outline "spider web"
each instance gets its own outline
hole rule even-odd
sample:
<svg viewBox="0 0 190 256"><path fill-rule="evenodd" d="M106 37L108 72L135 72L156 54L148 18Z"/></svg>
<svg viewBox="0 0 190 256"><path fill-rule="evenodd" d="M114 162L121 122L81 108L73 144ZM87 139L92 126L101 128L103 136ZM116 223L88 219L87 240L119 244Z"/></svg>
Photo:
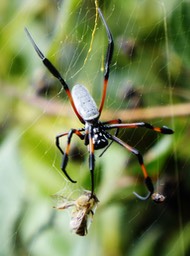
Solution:
<svg viewBox="0 0 190 256"><path fill-rule="evenodd" d="M188 71L189 57L188 1L111 1L107 2L85 1L26 1L20 2L16 0L9 4L0 4L1 13L11 10L9 18L2 16L1 39L2 59L1 64L2 92L5 97L1 97L2 115L2 144L0 153L1 163L1 194L0 199L3 211L1 217L3 228L0 234L2 255L55 255L82 255L89 251L88 255L103 255L105 251L109 255L142 255L144 251L148 255L157 249L166 226L173 240L164 243L158 251L162 255L179 251L179 255L188 255L189 218L183 213L187 210L183 198L187 200L189 191L188 182L189 153L186 145L188 137L189 111ZM97 3L100 7L114 37L115 49L111 67L110 77L106 100L101 119L106 120L121 118L123 122L146 121L156 126L168 125L176 130L175 137L149 135L150 131L144 130L120 131L119 137L142 151L148 171L154 180L156 189L165 191L168 196L166 204L155 207L151 201L143 202L134 199L133 190L144 193L142 176L137 160L117 145L113 144L100 159L98 151L96 155L96 190L100 203L87 237L82 240L69 233L69 215L55 211L50 196L58 191L66 196L83 189L90 189L90 177L88 169L88 153L86 148L78 138L73 137L71 148L71 156L68 166L68 171L72 178L77 180L77 184L72 184L66 180L60 169L61 155L55 146L54 139L56 135L69 129L82 127L75 116L64 92L60 85L47 71L36 55L23 32L24 26L28 28L42 52L54 63L72 89L75 83L85 84L99 106L102 92L104 63L107 44L106 30L97 16ZM65 148L67 138L63 138L61 147ZM171 230L177 224L177 231ZM174 244L181 244L177 250ZM188 177L185 182L183 176Z"/></svg>

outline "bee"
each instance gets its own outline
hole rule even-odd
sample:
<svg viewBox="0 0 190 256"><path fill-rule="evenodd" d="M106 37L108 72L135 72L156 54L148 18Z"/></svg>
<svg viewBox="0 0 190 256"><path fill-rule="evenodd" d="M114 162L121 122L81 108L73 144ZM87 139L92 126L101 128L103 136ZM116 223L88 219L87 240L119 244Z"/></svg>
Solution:
<svg viewBox="0 0 190 256"><path fill-rule="evenodd" d="M67 209L68 208L73 207L73 209L71 213L71 217L70 226L71 231L80 236L84 236L87 235L90 226L92 222L93 218L95 212L99 201L97 197L93 194L92 196L91 191L89 191L85 190L84 193L75 200L69 200L66 198L64 198L62 203L56 207L54 208L61 210Z"/></svg>

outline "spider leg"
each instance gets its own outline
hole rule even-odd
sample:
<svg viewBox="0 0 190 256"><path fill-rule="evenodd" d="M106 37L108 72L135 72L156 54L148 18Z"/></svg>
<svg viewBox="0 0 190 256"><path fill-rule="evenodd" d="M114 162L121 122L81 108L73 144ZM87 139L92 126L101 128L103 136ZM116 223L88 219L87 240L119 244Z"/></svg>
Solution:
<svg viewBox="0 0 190 256"><path fill-rule="evenodd" d="M112 59L114 48L114 43L112 35L100 9L98 7L98 10L99 14L107 33L108 40L108 44L106 56L105 63L104 71L104 75L103 92L102 97L99 109L99 113L101 114L104 105L106 94L108 82L109 77L110 65Z"/></svg>
<svg viewBox="0 0 190 256"><path fill-rule="evenodd" d="M118 124L111 124L104 128L107 130L109 129L120 128L144 128L142 127L158 132L158 133L167 134L173 134L174 132L174 131L166 126L159 127L155 127L152 125L148 123L144 122L139 122L135 123L128 123L124 124L126 123Z"/></svg>
<svg viewBox="0 0 190 256"><path fill-rule="evenodd" d="M143 158L140 152L136 149L130 146L117 137L113 135L106 133L106 136L110 139L116 142L128 150L136 156L141 167L142 172L145 180L145 184L149 192L148 192L147 196L143 197L138 194L135 191L134 193L139 199L144 200L148 199L154 192L154 187L151 179L148 175L147 171L144 164Z"/></svg>
<svg viewBox="0 0 190 256"><path fill-rule="evenodd" d="M122 121L119 119L116 119L108 121L102 123L103 126L109 124L120 124ZM101 153L99 156L100 157L106 152L108 148L112 145L113 141L111 141L108 145ZM116 130L114 134L114 136L118 136L119 132L119 128L116 128Z"/></svg>
<svg viewBox="0 0 190 256"><path fill-rule="evenodd" d="M26 27L25 30L25 31L35 50L38 55L42 61L43 63L53 76L59 80L59 81L62 85L67 94L73 109L75 113L81 122L84 123L84 121L80 114L78 112L75 106L70 90L68 85L62 77L61 75L54 65L45 57L36 44L34 40L31 35L27 29Z"/></svg>
<svg viewBox="0 0 190 256"><path fill-rule="evenodd" d="M147 195L148 196L143 197L138 194L135 192L133 192L139 199L144 200L148 199L151 195L152 196L152 200L157 203L164 201L164 196L161 195L156 193L155 195L154 190L154 188L150 177L149 177L145 167L144 164L143 158L139 151L125 143L117 137L112 135L108 133L105 133L107 137L113 141L114 141L126 148L131 152L137 156L138 160L142 170L145 180L146 187L148 188L149 192ZM159 127L155 127L148 123L142 122L136 122L138 123L134 123L120 124L121 123L115 124L111 123L110 125L104 127L104 130L114 129L114 128L118 129L123 128L139 128L143 127L163 134L172 134L175 132L174 131L166 126Z"/></svg>
<svg viewBox="0 0 190 256"><path fill-rule="evenodd" d="M101 153L99 156L100 157L103 155L112 144L114 142L113 139ZM114 136L118 136L119 132L119 128L117 128L114 134Z"/></svg>
<svg viewBox="0 0 190 256"><path fill-rule="evenodd" d="M60 146L60 144L59 139L64 136L68 135L69 132L65 132L65 133L60 134L56 136L56 142L55 143L57 147L64 156L64 152Z"/></svg>
<svg viewBox="0 0 190 256"><path fill-rule="evenodd" d="M69 159L68 157L70 149L70 144L73 134L76 134L79 138L83 140L84 139L84 135L80 132L84 130L85 129L76 130L78 129L72 129L68 132L64 133L57 136L56 137L56 145L60 151L63 155L63 158L61 168L66 177L73 183L75 183L77 182L70 178L70 177L66 171L66 167ZM60 148L60 143L59 141L61 137L65 136L66 134L67 136L67 144L66 148L65 153L63 151L61 147Z"/></svg>
<svg viewBox="0 0 190 256"><path fill-rule="evenodd" d="M91 175L91 199L94 195L94 176L95 160L94 150L93 137L93 130L91 126L89 128L89 135L88 133L89 139L89 168Z"/></svg>

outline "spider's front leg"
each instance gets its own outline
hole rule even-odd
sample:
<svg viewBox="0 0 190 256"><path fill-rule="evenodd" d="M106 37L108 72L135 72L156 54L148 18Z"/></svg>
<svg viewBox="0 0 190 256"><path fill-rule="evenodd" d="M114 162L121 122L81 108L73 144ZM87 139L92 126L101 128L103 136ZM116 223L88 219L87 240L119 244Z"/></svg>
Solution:
<svg viewBox="0 0 190 256"><path fill-rule="evenodd" d="M73 183L75 183L77 182L72 179L71 178L66 171L66 168L69 158L70 145L73 134L76 134L79 138L83 140L84 139L84 135L80 132L84 130L85 129L76 130L78 129L71 129L69 132L63 133L59 135L56 136L56 145L62 154L63 156L61 168L66 177ZM66 149L64 154L64 152L60 146L60 138L67 135L67 144Z"/></svg>

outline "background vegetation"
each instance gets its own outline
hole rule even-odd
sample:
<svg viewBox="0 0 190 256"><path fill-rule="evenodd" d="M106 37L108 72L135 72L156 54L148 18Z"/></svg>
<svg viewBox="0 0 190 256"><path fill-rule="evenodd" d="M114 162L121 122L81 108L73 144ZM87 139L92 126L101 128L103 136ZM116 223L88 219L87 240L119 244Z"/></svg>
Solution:
<svg viewBox="0 0 190 256"><path fill-rule="evenodd" d="M114 117L121 118L125 122L146 121L158 126L166 125L175 130L175 134L171 136L158 135L152 132L141 129L120 132L120 137L143 152L148 171L154 182L157 190L167 196L164 204L156 205L150 200L141 202L131 192L146 193L140 169L136 159L122 148L115 144L100 158L96 152L96 194L100 202L87 237L79 237L69 231L70 216L68 211L57 211L52 207L57 203L50 197L59 191L63 196L81 189L90 189L87 148L77 139L73 139L68 171L72 177L78 181L77 185L73 185L66 180L60 170L61 156L54 143L56 135L73 127L81 127L68 102L65 93L57 82L47 71L35 53L24 31L25 26L29 29L39 47L58 68L71 87L76 83L86 84L98 104L101 95L103 74L102 70L107 42L105 30L100 21L92 38L95 19L95 1L58 0L0 1L0 84L1 88L0 99L0 120L1 124L0 143L0 255L30 255L34 256L49 255L106 255L110 256L121 255L140 256L147 255L190 255L190 223L188 202L190 193L189 127L190 99L189 79L190 75L190 1L161 0L143 1L134 0L100 1L99 5L113 34L115 42L115 50L111 68L109 88L102 120L108 120ZM90 52L90 43L93 38L93 44ZM63 139L63 147L67 141Z"/></svg>

